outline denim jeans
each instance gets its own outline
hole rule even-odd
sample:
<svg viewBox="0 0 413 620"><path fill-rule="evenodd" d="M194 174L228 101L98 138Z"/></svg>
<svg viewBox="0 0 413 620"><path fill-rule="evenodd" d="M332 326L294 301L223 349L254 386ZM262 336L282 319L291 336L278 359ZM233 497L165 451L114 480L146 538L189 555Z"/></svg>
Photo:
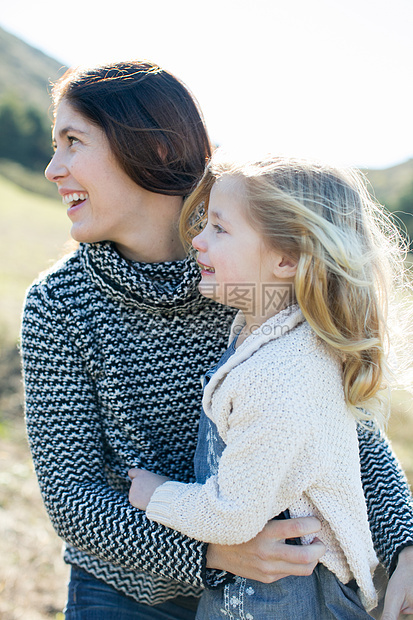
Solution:
<svg viewBox="0 0 413 620"><path fill-rule="evenodd" d="M180 598L157 605L151 606L139 603L133 599L120 593L112 587L97 579L81 569L72 566L67 607L65 611L65 620L194 620L196 612L177 603L187 604L195 606L197 600L192 597L188 599Z"/></svg>
<svg viewBox="0 0 413 620"><path fill-rule="evenodd" d="M195 620L367 620L372 618L364 609L354 589L341 583L327 568L319 564L310 576L304 577L289 576L269 585L239 577L220 590L207 590L202 594Z"/></svg>

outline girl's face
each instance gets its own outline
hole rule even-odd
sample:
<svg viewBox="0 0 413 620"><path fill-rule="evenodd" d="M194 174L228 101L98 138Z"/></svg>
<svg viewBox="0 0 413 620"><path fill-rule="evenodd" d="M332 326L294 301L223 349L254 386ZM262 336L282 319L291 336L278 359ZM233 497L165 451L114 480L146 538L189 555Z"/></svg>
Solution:
<svg viewBox="0 0 413 620"><path fill-rule="evenodd" d="M90 243L108 240L115 242L121 248L129 248L138 231L141 218L145 216L145 200L146 191L131 180L129 176L122 170L112 153L107 138L103 131L80 114L66 101L62 100L58 107L53 133L55 153L45 172L46 176L51 182L55 182L64 202L68 207L67 212L72 223L71 234L76 241Z"/></svg>
<svg viewBox="0 0 413 620"><path fill-rule="evenodd" d="M281 309L280 302L285 307L285 288L292 287L293 273L288 270L288 283L284 277L283 266L285 262L282 255L266 247L260 233L251 226L246 216L247 205L243 193L242 180L224 176L215 182L210 195L207 224L203 231L193 239L193 246L198 252L198 262L201 268L202 278L198 289L202 294L224 304L243 310L244 314L253 317L255 322L261 323Z"/></svg>

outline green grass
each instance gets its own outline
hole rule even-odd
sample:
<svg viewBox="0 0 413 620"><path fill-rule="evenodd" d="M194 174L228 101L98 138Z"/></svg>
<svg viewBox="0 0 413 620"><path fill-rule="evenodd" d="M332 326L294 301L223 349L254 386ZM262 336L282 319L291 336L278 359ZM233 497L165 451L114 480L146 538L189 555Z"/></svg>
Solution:
<svg viewBox="0 0 413 620"><path fill-rule="evenodd" d="M51 183L47 180L42 172L35 172L24 167L19 163L4 159L0 159L0 177L3 177L23 189L28 190L31 194L35 194L56 200L58 195L55 185Z"/></svg>
<svg viewBox="0 0 413 620"><path fill-rule="evenodd" d="M410 186L413 181L413 159L410 159L400 164L383 170L366 170L364 171L373 188L374 193L378 201L386 206L393 211L400 198Z"/></svg>
<svg viewBox="0 0 413 620"><path fill-rule="evenodd" d="M52 265L64 252L64 244L69 241L70 222L67 217L65 208L59 200L39 196L21 188L0 175L0 341L11 343L17 340L19 331L21 311L26 289L39 273Z"/></svg>

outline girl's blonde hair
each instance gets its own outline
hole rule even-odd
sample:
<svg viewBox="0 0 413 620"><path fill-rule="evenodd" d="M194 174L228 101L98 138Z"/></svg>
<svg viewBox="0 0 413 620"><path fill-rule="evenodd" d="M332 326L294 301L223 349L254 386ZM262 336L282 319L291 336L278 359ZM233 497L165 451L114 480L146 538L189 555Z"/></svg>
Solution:
<svg viewBox="0 0 413 620"><path fill-rule="evenodd" d="M259 162L233 163L215 153L199 185L184 205L180 225L181 236L188 244L201 228L206 217L210 192L215 181L224 175L240 179L248 207L247 216L252 226L261 233L267 246L296 260L295 295L304 316L318 336L340 355L343 365L343 382L346 401L358 419L374 419L382 426L388 414L384 389L389 387L391 374L387 360L389 349L388 308L396 275L402 278L405 253L403 241L391 219L369 194L363 176L354 170L339 169L319 163L278 157Z"/></svg>

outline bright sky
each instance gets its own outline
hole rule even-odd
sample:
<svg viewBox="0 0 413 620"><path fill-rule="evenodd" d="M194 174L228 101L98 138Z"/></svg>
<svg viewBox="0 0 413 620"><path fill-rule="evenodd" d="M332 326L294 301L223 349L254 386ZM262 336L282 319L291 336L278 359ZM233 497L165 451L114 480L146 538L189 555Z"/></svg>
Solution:
<svg viewBox="0 0 413 620"><path fill-rule="evenodd" d="M228 149L250 155L269 152L324 159L339 164L377 168L390 166L413 157L413 0L245 0L146 0L109 0L101 3L76 0L61 2L54 0L10 0L2 5L0 23L2 27L67 65L94 65L116 60L147 58L168 69L188 85L201 105L212 139Z"/></svg>

